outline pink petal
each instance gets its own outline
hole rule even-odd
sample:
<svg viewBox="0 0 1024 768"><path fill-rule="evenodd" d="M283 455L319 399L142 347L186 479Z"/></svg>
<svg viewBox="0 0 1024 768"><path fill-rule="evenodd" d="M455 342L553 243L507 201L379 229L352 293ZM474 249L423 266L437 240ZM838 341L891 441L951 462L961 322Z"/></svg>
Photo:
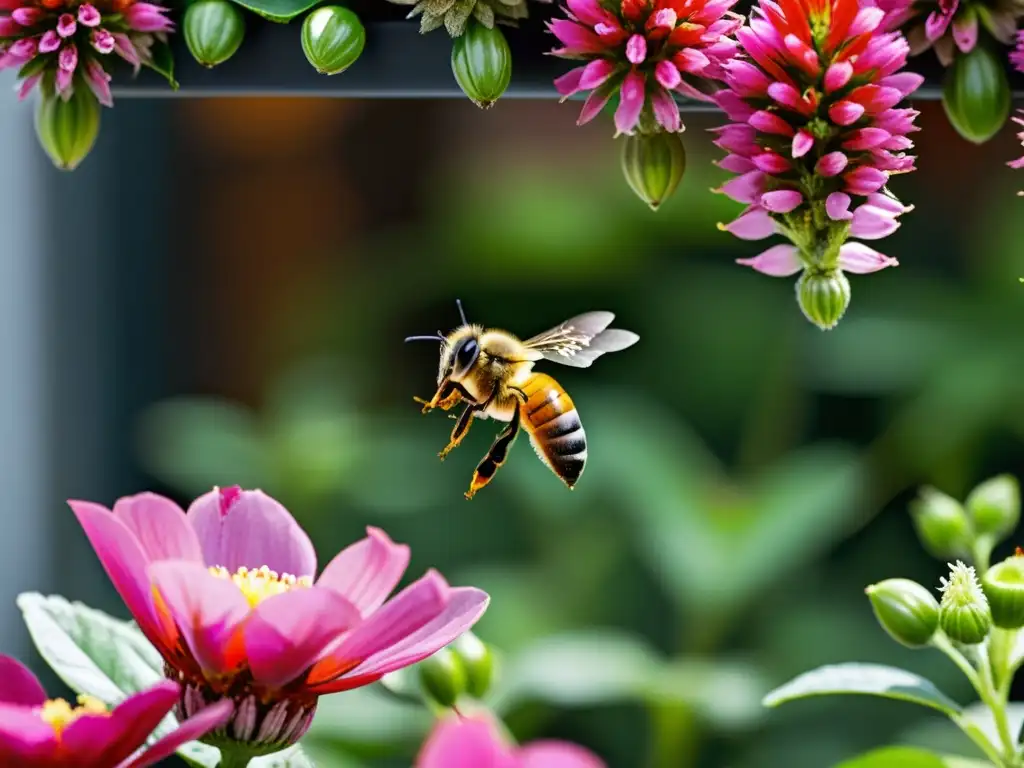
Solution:
<svg viewBox="0 0 1024 768"><path fill-rule="evenodd" d="M13 658L0 654L0 704L17 705L29 707L40 706L47 698L45 691L36 677L29 669Z"/></svg>
<svg viewBox="0 0 1024 768"><path fill-rule="evenodd" d="M750 125L729 125L723 129L714 144L726 151L749 157L759 152L759 147L755 144L756 131Z"/></svg>
<svg viewBox="0 0 1024 768"><path fill-rule="evenodd" d="M592 753L576 745L565 742L551 741L537 741L524 746L519 752L518 757L519 761L518 768L605 768L605 763Z"/></svg>
<svg viewBox="0 0 1024 768"><path fill-rule="evenodd" d="M234 708L231 700L223 699L209 706L179 725L177 729L158 740L143 753L119 768L146 768L170 757L184 744L197 739L226 723L233 713Z"/></svg>
<svg viewBox="0 0 1024 768"><path fill-rule="evenodd" d="M751 267L757 271L770 276L779 277L784 277L796 274L804 268L804 264L799 257L797 249L792 245L786 244L780 244L767 249L753 258L745 259L738 259L735 263Z"/></svg>
<svg viewBox="0 0 1024 768"><path fill-rule="evenodd" d="M878 8L866 7L860 9L857 13L848 30L848 36L852 37L875 31L881 23L885 15L884 11Z"/></svg>
<svg viewBox="0 0 1024 768"><path fill-rule="evenodd" d="M415 768L521 768L520 761L514 759L510 749L500 741L491 724L482 719L450 717L439 721L426 741L416 759Z"/></svg>
<svg viewBox="0 0 1024 768"><path fill-rule="evenodd" d="M829 107L828 113L831 120L838 125L843 126L851 125L859 119L865 112L865 107L859 103L846 100L840 100Z"/></svg>
<svg viewBox="0 0 1024 768"><path fill-rule="evenodd" d="M60 37L64 38L68 38L74 35L77 28L75 17L71 14L65 13L58 18L57 31Z"/></svg>
<svg viewBox="0 0 1024 768"><path fill-rule="evenodd" d="M824 79L825 92L829 94L843 87L849 82L853 75L853 67L851 63L847 61L839 61L830 65L826 71Z"/></svg>
<svg viewBox="0 0 1024 768"><path fill-rule="evenodd" d="M351 545L336 556L327 566L317 582L317 586L332 590L345 598L365 616L371 613L381 606L397 585L408 565L410 554L409 546L396 544L379 528L367 527L367 537Z"/></svg>
<svg viewBox="0 0 1024 768"><path fill-rule="evenodd" d="M795 131L791 125L777 114L765 110L761 110L754 113L748 120L749 124L758 130L767 133L780 135L790 137L794 135Z"/></svg>
<svg viewBox="0 0 1024 768"><path fill-rule="evenodd" d="M849 195L841 192L833 192L826 199L826 212L830 219L839 221L852 219L852 214L848 211L852 201Z"/></svg>
<svg viewBox="0 0 1024 768"><path fill-rule="evenodd" d="M756 202L765 191L765 174L760 171L754 171L729 180L718 191L738 202L750 204Z"/></svg>
<svg viewBox="0 0 1024 768"><path fill-rule="evenodd" d="M577 93L584 89L581 86L581 80L585 67L580 66L571 70L564 75L554 80L554 85L557 91L564 99Z"/></svg>
<svg viewBox="0 0 1024 768"><path fill-rule="evenodd" d="M793 158L800 158L807 154L813 148L814 142L814 136L804 129L800 129L793 138L792 147L792 154Z"/></svg>
<svg viewBox="0 0 1024 768"><path fill-rule="evenodd" d="M768 88L768 95L776 102L791 109L799 107L801 103L801 98L800 94L794 86L788 83L778 82L773 82Z"/></svg>
<svg viewBox="0 0 1024 768"><path fill-rule="evenodd" d="M736 154L729 154L724 158L714 163L724 170L738 174L743 174L755 170L756 167L750 159Z"/></svg>
<svg viewBox="0 0 1024 768"><path fill-rule="evenodd" d="M779 175L791 170L791 164L787 159L776 153L771 151L766 151L751 158L756 168L770 175Z"/></svg>
<svg viewBox="0 0 1024 768"><path fill-rule="evenodd" d="M740 239L754 241L764 239L775 233L776 229L775 221L765 209L757 207L752 207L728 224L719 224L717 228L729 232Z"/></svg>
<svg viewBox="0 0 1024 768"><path fill-rule="evenodd" d="M587 98L584 103L576 125L581 126L593 120L603 109L611 98L613 92L609 89L602 88L594 90Z"/></svg>
<svg viewBox="0 0 1024 768"><path fill-rule="evenodd" d="M41 72L24 79L20 84L17 95L19 100L24 100L31 92L40 81L42 79L43 73Z"/></svg>
<svg viewBox="0 0 1024 768"><path fill-rule="evenodd" d="M863 204L854 210L850 230L850 235L857 238L867 240L883 238L893 233L900 225L896 218L887 211L868 204Z"/></svg>
<svg viewBox="0 0 1024 768"><path fill-rule="evenodd" d="M898 266L898 260L880 253L862 243L854 242L849 242L840 247L839 267L844 271L856 274L868 274L892 266Z"/></svg>
<svg viewBox="0 0 1024 768"><path fill-rule="evenodd" d="M731 91L727 90L721 90L714 96L714 100L730 120L745 122L752 116L756 110L745 102L738 95Z"/></svg>
<svg viewBox="0 0 1024 768"><path fill-rule="evenodd" d="M626 43L626 57L632 64L637 65L641 64L646 59L647 51L647 42L645 36L638 34L633 34Z"/></svg>
<svg viewBox="0 0 1024 768"><path fill-rule="evenodd" d="M883 187L888 180L888 174L875 168L863 166L844 174L843 178L846 183L846 190L854 194L866 195L877 191Z"/></svg>
<svg viewBox="0 0 1024 768"><path fill-rule="evenodd" d="M664 60L657 63L655 70L655 78L660 85L665 88L671 90L677 87L681 81L681 75L674 63Z"/></svg>
<svg viewBox="0 0 1024 768"><path fill-rule="evenodd" d="M923 83L925 79L924 76L914 72L899 72L888 76L879 81L879 85L890 88L895 88L905 97L917 90Z"/></svg>
<svg viewBox="0 0 1024 768"><path fill-rule="evenodd" d="M954 41L961 52L968 53L975 47L978 37L978 22L976 14L972 12L970 13L959 14L954 19L952 25L952 33Z"/></svg>
<svg viewBox="0 0 1024 768"><path fill-rule="evenodd" d="M874 193L867 196L867 203L874 207L882 210L894 217L913 210L913 205L905 206L896 198L888 194Z"/></svg>
<svg viewBox="0 0 1024 768"><path fill-rule="evenodd" d="M849 136L841 145L843 149L854 151L861 151L871 149L880 145L890 138L892 134L882 129L870 127L866 127L852 131Z"/></svg>
<svg viewBox="0 0 1024 768"><path fill-rule="evenodd" d="M667 132L674 133L680 132L683 127L678 106L671 94L662 88L654 88L651 100L653 113L656 120Z"/></svg>
<svg viewBox="0 0 1024 768"><path fill-rule="evenodd" d="M336 680L330 675L326 684L316 686L315 691L321 693L343 690L374 682L387 673L421 661L451 642L474 624L486 609L489 599L486 593L473 588L450 588L439 574L431 570L424 578L406 588L350 634L330 656L325 671L330 671L330 664L339 660L362 661ZM310 673L310 685L318 673L319 663Z"/></svg>
<svg viewBox="0 0 1024 768"><path fill-rule="evenodd" d="M206 564L222 566L232 573L243 567L258 568L265 566L279 573L285 573L300 577L314 577L316 572L316 555L309 537L281 504L261 491L240 491L234 488L216 489L195 500L187 512L189 521L196 533L202 548Z"/></svg>
<svg viewBox="0 0 1024 768"><path fill-rule="evenodd" d="M205 672L213 675L230 673L244 657L240 628L251 612L249 603L240 590L232 581L214 576L203 566L193 562L179 561L162 561L151 565L148 570L154 591L158 593L197 661Z"/></svg>
<svg viewBox="0 0 1024 768"><path fill-rule="evenodd" d="M98 27L101 21L101 16L98 10L91 4L86 3L78 7L78 21L85 26L90 27Z"/></svg>
<svg viewBox="0 0 1024 768"><path fill-rule="evenodd" d="M339 594L329 589L314 587L297 589L268 598L257 606L244 628L245 647L250 669L256 681L272 688L282 688L299 678L322 654L329 644L338 639L342 633L358 625L361 620L359 610Z"/></svg>
<svg viewBox="0 0 1024 768"><path fill-rule="evenodd" d="M815 169L818 174L824 177L829 178L837 175L845 169L849 161L847 155L839 151L835 151L826 154L821 157L816 164Z"/></svg>
<svg viewBox="0 0 1024 768"><path fill-rule="evenodd" d="M61 736L62 747L84 766L101 764L116 766L131 756L146 740L170 711L179 698L180 690L178 684L170 681L163 681L150 688L128 697L108 714L79 716L64 729Z"/></svg>
<svg viewBox="0 0 1024 768"><path fill-rule="evenodd" d="M161 626L152 603L150 584L146 571L149 561L143 549L129 528L111 512L102 506L88 502L72 500L68 502L111 581L144 634L159 649L168 650L174 641L173 635L168 636Z"/></svg>
<svg viewBox="0 0 1024 768"><path fill-rule="evenodd" d="M707 68L710 63L709 58L702 52L698 49L692 48L684 48L674 56L671 63L676 66L678 70L692 74L701 74Z"/></svg>
<svg viewBox="0 0 1024 768"><path fill-rule="evenodd" d="M59 49L62 43L60 36L53 30L47 30L40 39L39 44L39 51L42 53L50 53Z"/></svg>
<svg viewBox="0 0 1024 768"><path fill-rule="evenodd" d="M592 26L601 23L608 23L610 14L602 8L598 0L567 0L567 5L570 11L574 16L585 24Z"/></svg>
<svg viewBox="0 0 1024 768"><path fill-rule="evenodd" d="M616 66L611 60L605 59L596 59L585 66L581 75L580 86L581 90L588 90L596 88L602 85L614 73Z"/></svg>
<svg viewBox="0 0 1024 768"><path fill-rule="evenodd" d="M199 542L182 509L173 501L157 494L147 492L119 499L114 505L113 515L127 526L141 546L148 560L181 559L203 563L203 555Z"/></svg>
<svg viewBox="0 0 1024 768"><path fill-rule="evenodd" d="M57 759L58 742L53 727L41 719L36 711L23 706L0 703L0 765L21 768L21 766L49 766L55 763Z"/></svg>
<svg viewBox="0 0 1024 768"><path fill-rule="evenodd" d="M111 77L97 60L89 58L86 64L84 76L87 84L101 105L113 107L113 100L109 84ZM195 545L196 552L193 558L183 558L187 559L195 559L202 563L202 554L199 550L198 542L193 531L186 521L184 512L179 509L179 518Z"/></svg>
<svg viewBox="0 0 1024 768"><path fill-rule="evenodd" d="M620 88L620 103L615 113L615 122L617 134L631 134L638 123L645 99L645 80L642 74L634 70L627 75Z"/></svg>
<svg viewBox="0 0 1024 768"><path fill-rule="evenodd" d="M549 22L549 29L567 49L567 53L602 53L606 50L606 46L594 32L581 25L569 20L556 20Z"/></svg>
<svg viewBox="0 0 1024 768"><path fill-rule="evenodd" d="M949 24L952 17L952 13L944 13L941 11L932 11L926 19L924 28L927 39L933 42L941 37L945 32Z"/></svg>
<svg viewBox="0 0 1024 768"><path fill-rule="evenodd" d="M761 195L760 204L768 211L780 214L788 213L800 206L804 202L804 197L801 192L794 190L776 190Z"/></svg>

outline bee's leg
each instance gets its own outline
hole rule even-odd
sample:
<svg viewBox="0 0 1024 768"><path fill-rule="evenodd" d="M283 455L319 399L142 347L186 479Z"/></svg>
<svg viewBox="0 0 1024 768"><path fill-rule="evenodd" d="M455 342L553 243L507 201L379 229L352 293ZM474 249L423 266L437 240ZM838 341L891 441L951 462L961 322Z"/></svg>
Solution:
<svg viewBox="0 0 1024 768"><path fill-rule="evenodd" d="M430 401L417 397L412 398L423 406L421 413L425 414L436 408L439 408L445 411L449 410L456 405L463 399L463 395L455 383L449 380L445 380L436 392Z"/></svg>
<svg viewBox="0 0 1024 768"><path fill-rule="evenodd" d="M516 438L520 428L520 408L515 408L510 422L494 441L487 454L477 467L473 475L470 488L465 494L465 499L471 499L477 492L491 481L499 468L505 463L510 449Z"/></svg>
<svg viewBox="0 0 1024 768"><path fill-rule="evenodd" d="M459 445L469 430L475 414L487 409L497 396L499 389L496 385L490 396L482 403L469 402L459 417L446 447L438 454L441 460L444 460L449 452Z"/></svg>

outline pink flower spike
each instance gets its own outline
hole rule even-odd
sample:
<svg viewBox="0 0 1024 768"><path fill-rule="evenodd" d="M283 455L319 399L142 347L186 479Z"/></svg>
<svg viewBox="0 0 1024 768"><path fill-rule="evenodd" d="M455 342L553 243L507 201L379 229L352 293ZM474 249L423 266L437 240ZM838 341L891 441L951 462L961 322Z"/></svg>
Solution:
<svg viewBox="0 0 1024 768"><path fill-rule="evenodd" d="M775 277L787 277L799 273L805 266L800 259L796 247L788 244L781 244L772 247L752 258L735 260L737 264L748 266L763 274Z"/></svg>
<svg viewBox="0 0 1024 768"><path fill-rule="evenodd" d="M794 210L802 204L804 200L804 196L801 192L794 190L777 190L763 194L760 199L760 204L767 210L774 213L785 214Z"/></svg>
<svg viewBox="0 0 1024 768"><path fill-rule="evenodd" d="M885 255L861 243L852 241L840 246L839 266L843 271L855 274L865 274L875 272L889 267L898 266L898 261L894 258Z"/></svg>
<svg viewBox="0 0 1024 768"><path fill-rule="evenodd" d="M66 12L59 17L56 29L61 38L69 38L75 34L77 27L76 21L74 16Z"/></svg>
<svg viewBox="0 0 1024 768"><path fill-rule="evenodd" d="M42 35L39 44L39 51L42 53L51 53L58 50L62 44L62 39L55 30L49 30Z"/></svg>
<svg viewBox="0 0 1024 768"><path fill-rule="evenodd" d="M843 87L849 82L853 75L853 65L848 61L837 61L827 68L824 79L825 92L829 94Z"/></svg>
<svg viewBox="0 0 1024 768"><path fill-rule="evenodd" d="M800 129L793 138L792 147L792 157L795 159L802 157L808 153L814 147L814 136L804 129Z"/></svg>
<svg viewBox="0 0 1024 768"><path fill-rule="evenodd" d="M717 224L719 230L728 232L740 239L754 241L767 238L776 232L776 225L774 220L765 209L755 206L751 206L729 224Z"/></svg>
<svg viewBox="0 0 1024 768"><path fill-rule="evenodd" d="M722 187L717 190L735 201L748 204L756 202L765 191L765 174L760 171L753 171L729 180Z"/></svg>
<svg viewBox="0 0 1024 768"><path fill-rule="evenodd" d="M840 126L847 126L852 124L858 120L865 112L865 107L859 103L845 100L840 100L829 107L828 113L831 120Z"/></svg>
<svg viewBox="0 0 1024 768"><path fill-rule="evenodd" d="M898 229L900 225L896 218L886 211L867 204L863 204L854 210L850 230L850 235L857 238L867 240L884 238Z"/></svg>
<svg viewBox="0 0 1024 768"><path fill-rule="evenodd" d="M632 64L637 65L641 64L645 60L647 53L647 42L645 36L638 34L634 34L628 39L626 47L626 57Z"/></svg>
<svg viewBox="0 0 1024 768"><path fill-rule="evenodd" d="M673 90L678 86L681 81L681 76L678 69L672 62L663 60L658 63L655 68L655 79L662 87L668 90Z"/></svg>
<svg viewBox="0 0 1024 768"><path fill-rule="evenodd" d="M78 22L87 27L93 28L98 27L101 21L101 16L98 10L92 4L86 3L79 7L78 12Z"/></svg>
<svg viewBox="0 0 1024 768"><path fill-rule="evenodd" d="M620 103L616 111L614 120L617 132L616 134L631 134L637 125L645 100L645 82L643 74L634 70L627 75L620 88Z"/></svg>
<svg viewBox="0 0 1024 768"><path fill-rule="evenodd" d="M852 201L849 195L841 192L833 192L826 199L826 212L830 219L837 221L850 220L853 214L848 211Z"/></svg>
<svg viewBox="0 0 1024 768"><path fill-rule="evenodd" d="M845 169L849 161L848 157L843 152L835 151L823 155L818 161L815 166L815 171L820 175L827 178L836 176Z"/></svg>

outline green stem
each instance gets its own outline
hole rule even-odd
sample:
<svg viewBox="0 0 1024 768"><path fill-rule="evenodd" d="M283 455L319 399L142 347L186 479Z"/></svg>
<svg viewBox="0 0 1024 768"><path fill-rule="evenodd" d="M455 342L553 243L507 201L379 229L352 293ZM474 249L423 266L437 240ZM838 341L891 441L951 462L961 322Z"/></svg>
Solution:
<svg viewBox="0 0 1024 768"><path fill-rule="evenodd" d="M1010 659L1017 640L1018 630L1008 630L993 626L989 639L989 658L992 665L995 684L1001 698L1005 703L1008 699L1009 691L1013 676Z"/></svg>
<svg viewBox="0 0 1024 768"><path fill-rule="evenodd" d="M682 765L690 765L696 760L700 736L697 722L692 711L687 705L676 703L656 703L650 707L651 726L653 730L652 741L651 768L678 768Z"/></svg>
<svg viewBox="0 0 1024 768"><path fill-rule="evenodd" d="M251 755L244 751L221 749L221 759L218 768L246 768L253 759Z"/></svg>
<svg viewBox="0 0 1024 768"><path fill-rule="evenodd" d="M979 692L983 702L989 707L992 712L999 737L1004 753L1011 764L1015 759L1016 748L1015 741L1010 732L1006 710L1006 703L997 692L987 649L981 648L977 654L981 673L982 688Z"/></svg>
<svg viewBox="0 0 1024 768"><path fill-rule="evenodd" d="M994 765L1002 767L1007 765L1006 760L984 735L970 724L958 716L952 716L951 720L964 732L967 737L971 739Z"/></svg>
<svg viewBox="0 0 1024 768"><path fill-rule="evenodd" d="M973 564L980 578L987 572L990 566L990 560L993 544L992 537L981 535L976 538L972 548L972 553Z"/></svg>

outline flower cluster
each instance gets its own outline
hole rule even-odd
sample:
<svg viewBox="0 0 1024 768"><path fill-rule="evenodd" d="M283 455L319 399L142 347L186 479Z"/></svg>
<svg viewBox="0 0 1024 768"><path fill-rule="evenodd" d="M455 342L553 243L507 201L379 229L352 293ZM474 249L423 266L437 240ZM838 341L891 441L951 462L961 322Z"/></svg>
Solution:
<svg viewBox="0 0 1024 768"><path fill-rule="evenodd" d="M20 67L21 86L18 92L23 99L40 81L66 101L71 97L77 82L85 83L102 105L112 106L109 69L111 55L117 55L137 68L152 62L152 45L174 28L163 7L133 0L98 0L94 3L71 0L0 0L0 69Z"/></svg>
<svg viewBox="0 0 1024 768"><path fill-rule="evenodd" d="M847 238L878 239L899 228L898 216L910 210L884 189L891 175L914 170L911 134L917 111L896 106L923 82L921 75L903 72L909 45L899 32L881 32L882 10L859 7L857 0L761 0L748 24L736 35L747 57L724 63L727 87L715 99L733 122L717 130L716 145L729 153L718 166L737 175L717 190L748 206L735 221L720 227L744 239L761 240L778 232L792 241L740 262L772 276L788 276L804 271L803 286L819 278L831 282L826 303L814 310L815 298L801 295L801 307L811 320L825 329L836 325L849 302L849 289L841 272L866 273L897 264L896 260Z"/></svg>
<svg viewBox="0 0 1024 768"><path fill-rule="evenodd" d="M631 134L636 130L679 132L683 127L673 92L709 102L710 82L724 77L723 65L735 56L738 48L732 37L742 24L742 18L729 10L737 0L623 0L614 4L602 4L595 0L567 0L569 18L549 22L549 28L562 45L553 52L554 56L587 61L554 82L563 98L590 91L578 120L581 125L593 119L617 91L620 99L615 115L616 133Z"/></svg>
<svg viewBox="0 0 1024 768"><path fill-rule="evenodd" d="M163 681L148 689L128 697L111 711L101 702L90 696L81 696L75 708L64 699L49 699L36 677L26 668L13 659L0 654L0 765L42 768L62 768L73 765L83 768L144 768L169 757L180 745L200 737L226 721L232 710L229 702L223 701L208 708L173 731L145 748L146 740L172 708L179 697L179 686L171 681Z"/></svg>
<svg viewBox="0 0 1024 768"><path fill-rule="evenodd" d="M206 738L219 746L259 754L277 751L297 741L310 726L319 696L371 684L388 673L423 660L445 646L474 624L487 607L488 595L474 588L452 588L434 571L388 599L408 565L409 547L393 543L381 530L369 529L367 537L339 553L316 579L317 562L311 541L283 506L261 492L228 488L203 495L185 512L172 501L152 493L120 499L111 511L97 504L75 501L70 504L104 567L143 632L165 660L167 677L182 685L176 712L180 720L196 716L221 699L233 702L232 718Z"/></svg>

